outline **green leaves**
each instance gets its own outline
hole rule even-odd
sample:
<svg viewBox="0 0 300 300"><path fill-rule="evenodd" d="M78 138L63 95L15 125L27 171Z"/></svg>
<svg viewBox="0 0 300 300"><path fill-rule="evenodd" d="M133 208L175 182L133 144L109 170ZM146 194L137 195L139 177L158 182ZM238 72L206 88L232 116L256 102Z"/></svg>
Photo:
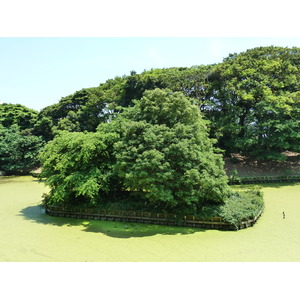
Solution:
<svg viewBox="0 0 300 300"><path fill-rule="evenodd" d="M9 104L3 103L5 104L0 104L0 125L2 125L7 128L8 128L13 125L17 125L20 129L21 130L32 128L37 118L38 112L32 109L30 109L22 105L18 104Z"/></svg>
<svg viewBox="0 0 300 300"><path fill-rule="evenodd" d="M13 125L9 128L5 128L0 125L0 170L5 171L9 174L25 174L37 167L40 163L38 157L39 152L44 144L41 138L33 135L27 130L20 131L19 127L17 125Z"/></svg>
<svg viewBox="0 0 300 300"><path fill-rule="evenodd" d="M63 132L52 141L48 143L40 157L43 164L42 177L46 178L46 184L51 188L50 197L47 199L53 203L61 202L66 203L75 203L80 202L94 204L96 200L100 200L100 192L106 193L111 190L111 181L113 177L112 169L114 162L114 158L112 155L112 145L118 139L118 135L113 133L101 134L103 133L73 133Z"/></svg>
<svg viewBox="0 0 300 300"><path fill-rule="evenodd" d="M229 152L237 152L263 159L282 159L282 150L300 151L299 141L300 135L300 48L260 47L238 54L231 55L218 65L202 66L183 68L156 69L137 74L133 71L130 76L116 77L95 88L84 89L64 98L58 103L46 108L39 113L34 133L43 135L46 140L55 139L49 143L41 157L44 165L43 175L52 189L50 200L91 203L96 200L101 201L102 194L110 195L116 191L134 191L156 205L164 203L165 207L200 207L206 203L222 203L230 194L224 170L222 157L216 153L220 150L214 148L216 138L218 147Z"/></svg>
<svg viewBox="0 0 300 300"><path fill-rule="evenodd" d="M189 100L182 94L178 92L173 93L169 90L154 89L156 90L144 92L144 97L139 101L135 101L135 106L126 109L122 116L123 129L122 138L115 146L116 163L115 170L124 180L124 184L128 189L143 192L150 201L157 203L164 202L166 206L172 207L196 204L201 206L205 201L220 202L228 195L227 179L224 171L221 157L214 153L213 144L209 139L206 126L200 115L199 109L191 104Z"/></svg>
<svg viewBox="0 0 300 300"><path fill-rule="evenodd" d="M278 47L261 47L252 49L242 53L231 56L222 63L216 66L209 78L211 83L210 92L211 109L205 114L211 121L212 131L219 140L219 145L228 152L241 152L248 155L263 158L280 157L280 153L285 150L297 151L299 142L294 139L290 139L292 133L299 131L299 105L292 101L292 95L300 89L300 48L291 49ZM284 129L280 124L289 124Z"/></svg>
<svg viewBox="0 0 300 300"><path fill-rule="evenodd" d="M110 197L115 191L125 190L139 193L141 197L165 209L194 206L201 206L208 202L221 204L230 193L221 156L214 153L213 142L209 139L206 125L201 116L198 107L194 106L182 93L156 89L151 91L145 91L143 99L134 101L134 106L127 108L109 123L101 124L96 133L75 133L61 132L53 141L49 142L41 156L43 164L43 170L41 176L46 178L46 182L51 188L50 196L46 200L52 203L64 202L66 204L79 203L94 204L101 201L103 193Z"/></svg>
<svg viewBox="0 0 300 300"><path fill-rule="evenodd" d="M257 216L260 211L264 207L262 195L259 191L249 190L244 192L234 193L231 197L226 200L225 204L220 207L220 215L223 219L223 220L228 222L236 226L236 228L241 221L246 220L252 219Z"/></svg>

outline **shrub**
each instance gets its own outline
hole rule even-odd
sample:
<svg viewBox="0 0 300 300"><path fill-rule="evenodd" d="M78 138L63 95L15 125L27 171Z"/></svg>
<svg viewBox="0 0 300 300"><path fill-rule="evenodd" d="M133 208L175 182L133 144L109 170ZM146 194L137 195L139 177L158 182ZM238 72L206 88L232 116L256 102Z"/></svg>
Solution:
<svg viewBox="0 0 300 300"><path fill-rule="evenodd" d="M262 194L259 189L249 190L244 192L234 193L231 197L226 200L225 204L220 207L220 217L222 217L224 221L226 221L233 225L237 228L238 225L241 221L254 218L264 206Z"/></svg>

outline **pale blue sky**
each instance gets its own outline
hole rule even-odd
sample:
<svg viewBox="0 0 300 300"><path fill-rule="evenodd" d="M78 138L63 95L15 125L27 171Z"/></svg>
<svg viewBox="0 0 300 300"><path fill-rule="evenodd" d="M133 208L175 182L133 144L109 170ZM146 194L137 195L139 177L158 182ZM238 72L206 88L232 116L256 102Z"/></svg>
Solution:
<svg viewBox="0 0 300 300"><path fill-rule="evenodd" d="M0 102L13 103L19 103L33 109L39 110L47 106L58 102L61 98L83 88L94 87L116 76L128 75L132 69L139 73L152 68L183 67L189 67L194 65L218 63L230 54L235 52L239 53L255 47L273 45L287 47L300 47L300 38L285 37L281 38L277 37L268 38L262 37L233 38L183 37L179 38L173 37L168 38L162 37L155 38L149 37L142 38L136 37L114 37L110 38L106 37L99 38L95 37L72 38L34 37L1 37L0 42Z"/></svg>

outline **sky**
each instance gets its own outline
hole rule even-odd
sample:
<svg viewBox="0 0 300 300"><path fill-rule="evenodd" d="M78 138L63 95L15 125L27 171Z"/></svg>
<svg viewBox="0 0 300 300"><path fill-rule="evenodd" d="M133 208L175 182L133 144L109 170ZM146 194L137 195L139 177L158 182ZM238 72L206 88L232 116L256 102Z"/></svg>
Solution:
<svg viewBox="0 0 300 300"><path fill-rule="evenodd" d="M132 70L138 73L155 68L182 67L190 67L195 65L219 63L231 53L239 53L255 47L266 46L300 47L300 38L286 37L218 37L74 37L0 37L0 102L7 103L21 104L38 111L47 106L58 102L61 98L69 95L83 88L95 87L104 82L117 76L129 75Z"/></svg>

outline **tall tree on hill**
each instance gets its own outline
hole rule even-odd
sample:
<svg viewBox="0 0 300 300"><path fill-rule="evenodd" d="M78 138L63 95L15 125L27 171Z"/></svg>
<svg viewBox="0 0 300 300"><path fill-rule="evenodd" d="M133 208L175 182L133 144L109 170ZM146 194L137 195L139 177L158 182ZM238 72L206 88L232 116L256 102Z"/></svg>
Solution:
<svg viewBox="0 0 300 300"><path fill-rule="evenodd" d="M211 84L208 99L210 103L208 114L213 130L219 138L220 146L230 152L236 151L265 158L272 158L281 159L280 152L286 149L297 151L299 142L293 143L289 136L294 135L294 141L300 137L298 133L300 129L298 119L299 104L292 95L300 89L300 48L260 47L238 54L231 55L215 68L208 78Z"/></svg>

